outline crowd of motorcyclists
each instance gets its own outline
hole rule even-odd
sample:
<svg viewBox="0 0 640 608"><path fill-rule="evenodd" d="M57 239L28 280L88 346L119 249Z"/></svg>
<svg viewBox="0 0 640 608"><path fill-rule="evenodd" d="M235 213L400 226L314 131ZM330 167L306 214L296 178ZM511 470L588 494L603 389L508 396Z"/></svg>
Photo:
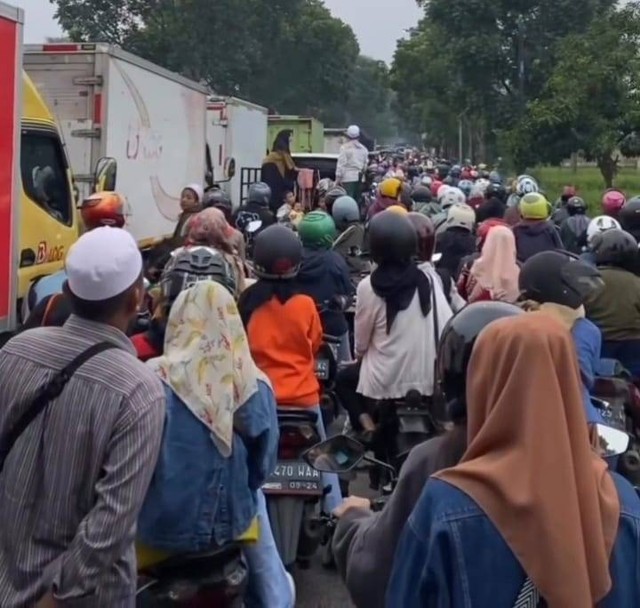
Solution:
<svg viewBox="0 0 640 608"><path fill-rule="evenodd" d="M372 513L368 499L342 495L337 475L325 472L323 510L339 519L332 543L337 566L356 606L546 607L638 607L640 601L640 501L632 485L598 454L596 425L607 424L591 397L603 359L615 359L635 379L640 380L640 200L613 189L602 194L602 213L592 219L578 189L568 186L553 204L529 174L507 181L497 167L447 162L416 151L371 157L362 173L342 168L336 180L316 183L312 208L303 208L290 185L296 174L286 136L280 135L262 170L266 182L280 181L277 193L265 182L250 185L246 200L235 209L225 191L190 185L183 190L177 232L146 255L144 269L145 288L127 332L138 357L162 381L164 427L153 474L137 517L138 566L142 568L177 554L193 553L242 539L251 582L245 606L294 607L296 589L277 552L261 487L276 465L278 437L276 405L317 412L320 438L326 438L315 359L326 334L340 339L336 393L349 422L346 430L376 453L381 438L377 404L417 392L427 407L443 415L443 432L414 448L402 466L398 482L382 513ZM70 269L39 281L32 289L25 329L64 327L83 314ZM29 575L14 574L22 562L0 552L0 605L65 605L56 580L40 576L48 564L31 565ZM96 193L80 209L87 231L77 243L99 247L105 233L126 227L127 204L118 193ZM8 373L3 362L32 331L22 331L0 354L0 386ZM2 466L20 466L0 449L0 502L14 500L2 477ZM119 294L109 294L98 302L107 312L88 321L110 324L109 306L117 307ZM360 154L356 127L349 131L349 154ZM14 418L0 415L0 438L4 442ZM45 435L23 434L15 442L47 442ZM105 605L90 599L86 606L133 606L131 599ZM73 537L61 539L51 532L62 556ZM18 400L8 389L1 389L3 407ZM34 588L27 594L18 593L24 578ZM76 525L94 508L89 503ZM72 422L67 449L73 450Z"/></svg>

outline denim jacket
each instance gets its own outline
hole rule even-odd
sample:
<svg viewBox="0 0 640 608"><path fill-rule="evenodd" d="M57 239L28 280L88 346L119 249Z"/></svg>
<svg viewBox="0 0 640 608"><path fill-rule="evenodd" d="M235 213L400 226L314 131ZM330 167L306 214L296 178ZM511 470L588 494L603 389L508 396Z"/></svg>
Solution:
<svg viewBox="0 0 640 608"><path fill-rule="evenodd" d="M209 430L196 418L170 387L166 387L167 409L162 447L154 475L138 520L138 539L150 548L172 552L196 552L226 543L238 537L248 529L257 511L256 492L275 467L277 455L278 427L274 394L268 385L259 380L259 390L235 413L232 452L230 458L224 458L213 443Z"/></svg>
<svg viewBox="0 0 640 608"><path fill-rule="evenodd" d="M442 480L430 479L405 527L396 552L392 576L387 590L386 605L391 608L512 608L526 578L523 569L490 519L468 495ZM610 567L613 585L609 595L599 603L598 608L631 608L640 606L640 501L631 485L621 477L612 473L622 506L618 534L612 553Z"/></svg>

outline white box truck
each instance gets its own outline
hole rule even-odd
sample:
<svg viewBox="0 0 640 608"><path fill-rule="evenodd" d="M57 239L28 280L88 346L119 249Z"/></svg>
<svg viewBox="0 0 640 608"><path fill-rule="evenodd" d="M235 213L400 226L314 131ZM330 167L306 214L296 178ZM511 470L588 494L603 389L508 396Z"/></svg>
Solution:
<svg viewBox="0 0 640 608"><path fill-rule="evenodd" d="M203 184L206 171L206 120L207 88L109 44L77 43L25 45L24 67L47 102L60 126L81 199L92 192L94 169L99 159L112 158L117 162L115 188L128 199L131 210L128 227L143 248L172 233L180 212L180 192L189 183Z"/></svg>
<svg viewBox="0 0 640 608"><path fill-rule="evenodd" d="M213 168L213 178L229 195L235 207L239 206L246 193L242 193L242 185L259 179L259 169L267 152L268 109L264 107L233 97L210 97L207 106L207 141L211 156L211 164Z"/></svg>

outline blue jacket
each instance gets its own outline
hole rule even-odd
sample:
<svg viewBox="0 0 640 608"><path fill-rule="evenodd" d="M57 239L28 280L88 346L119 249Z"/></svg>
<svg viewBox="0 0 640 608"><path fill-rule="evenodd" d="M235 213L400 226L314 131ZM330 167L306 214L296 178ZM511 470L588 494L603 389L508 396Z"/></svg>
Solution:
<svg viewBox="0 0 640 608"><path fill-rule="evenodd" d="M296 280L300 292L313 298L317 305L325 309L328 303L336 296L351 296L355 293L355 289L351 281L349 269L343 257L337 252L330 250L316 250L305 248L301 268ZM327 334L337 337L344 335L348 330L348 325L344 313L338 310L328 310L321 313L323 331Z"/></svg>
<svg viewBox="0 0 640 608"><path fill-rule="evenodd" d="M405 527L395 555L394 565L385 603L390 608L511 608L525 580L525 573L510 549L490 519L468 495L442 480L430 479L425 488ZM618 534L612 553L610 567L613 584L612 590L597 608L637 608L640 604L640 502L631 485L616 474L612 474L620 497L621 513Z"/></svg>
<svg viewBox="0 0 640 608"><path fill-rule="evenodd" d="M166 386L167 410L162 446L155 472L138 520L138 539L151 548L172 552L196 552L224 544L242 535L249 527L258 510L256 492L275 468L279 435L274 394L269 386L259 380L259 389L236 413L232 452L230 458L224 458L213 443L210 432L191 412L170 387Z"/></svg>
<svg viewBox="0 0 640 608"><path fill-rule="evenodd" d="M605 423L598 409L593 406L589 394L594 384L600 362L600 354L602 342L601 332L597 326L587 319L583 318L576 321L573 326L571 331L576 350L580 368L583 387L583 397L588 423Z"/></svg>
<svg viewBox="0 0 640 608"><path fill-rule="evenodd" d="M555 225L550 220L523 220L512 228L516 242L517 258L519 262L524 263L535 254L546 251L564 249L559 233Z"/></svg>

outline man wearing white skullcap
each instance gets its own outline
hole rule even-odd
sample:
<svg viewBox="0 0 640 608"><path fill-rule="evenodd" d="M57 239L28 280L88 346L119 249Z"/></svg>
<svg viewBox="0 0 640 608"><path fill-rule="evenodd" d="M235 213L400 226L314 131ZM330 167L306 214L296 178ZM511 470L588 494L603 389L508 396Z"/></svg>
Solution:
<svg viewBox="0 0 640 608"><path fill-rule="evenodd" d="M348 141L341 146L336 169L336 185L340 185L346 190L347 194L353 198L359 203L361 191L361 186L368 164L368 150L359 140L361 134L359 126L353 125L347 129L346 134Z"/></svg>
<svg viewBox="0 0 640 608"><path fill-rule="evenodd" d="M23 332L8 342L0 352L0 451L1 487L12 488L10 494L0 492L3 538L0 548L0 606L75 605L96 608L134 608L136 587L135 526L157 460L165 415L165 393L160 379L139 360L125 332L136 314L143 290L141 255L131 234L119 228L101 227L82 235L67 254L64 297L72 313L62 327L40 327ZM34 399L37 394L47 395L47 399Z"/></svg>

